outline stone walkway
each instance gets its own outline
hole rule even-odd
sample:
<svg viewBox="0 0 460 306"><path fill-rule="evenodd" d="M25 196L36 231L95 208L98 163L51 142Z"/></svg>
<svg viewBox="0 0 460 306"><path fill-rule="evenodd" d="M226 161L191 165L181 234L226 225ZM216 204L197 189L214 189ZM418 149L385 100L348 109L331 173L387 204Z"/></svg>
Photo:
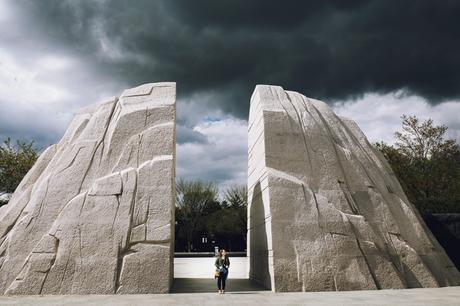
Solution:
<svg viewBox="0 0 460 306"><path fill-rule="evenodd" d="M422 306L426 305L455 306L460 305L460 287L449 287L445 288L423 289L391 290L369 291L334 292L302 293L273 293L268 291L232 292L221 295L214 293L192 293L149 295L117 295L51 296L0 297L0 305L28 305L32 306L47 305L51 306L58 305L92 306L107 305L119 306L154 305L185 305L189 306L200 305L216 306L221 305L254 305L267 306L274 305L278 306L289 305L312 305L316 306L335 305L364 305L368 306L385 305L405 305Z"/></svg>
<svg viewBox="0 0 460 306"><path fill-rule="evenodd" d="M207 278L175 278L174 281L173 286L171 290L172 293L213 293L217 291L217 285L215 279ZM246 279L229 278L227 281L226 292L244 292L263 291L267 291L266 289L246 278Z"/></svg>
<svg viewBox="0 0 460 306"><path fill-rule="evenodd" d="M193 306L198 305L210 305L214 306L221 305L257 305L261 306L308 305L318 306L327 305L364 305L368 306L383 305L419 305L460 306L460 287L422 289L334 292L288 293L274 293L267 291L253 283L247 277L247 258L241 257L231 258L231 265L226 294L222 295L217 294L216 285L212 275L214 270L213 266L214 258L175 258L175 279L171 294L147 295L93 295L71 296L0 296L0 305L28 305L32 306L49 305L64 305L87 306L112 305L117 306L152 305L156 306L179 305Z"/></svg>

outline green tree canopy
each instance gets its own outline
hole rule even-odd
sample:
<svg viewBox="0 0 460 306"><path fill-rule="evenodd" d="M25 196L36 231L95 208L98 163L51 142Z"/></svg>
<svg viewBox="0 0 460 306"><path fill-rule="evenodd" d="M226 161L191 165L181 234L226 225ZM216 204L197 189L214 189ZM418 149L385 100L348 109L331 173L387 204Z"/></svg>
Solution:
<svg viewBox="0 0 460 306"><path fill-rule="evenodd" d="M208 247L209 252L214 245L225 246L231 249L244 249L246 244L247 218L247 190L246 186L232 186L224 190L221 194L223 199L219 201L219 191L217 187L214 183L207 183L197 180L189 180L179 179L176 184L176 247L179 249L184 249L190 252L196 249L202 249ZM208 242L202 243L202 237L209 238Z"/></svg>
<svg viewBox="0 0 460 306"><path fill-rule="evenodd" d="M400 153L411 159L429 160L436 157L436 155L443 155L452 153L459 148L454 140L444 138L448 128L444 125L434 126L432 118L422 122L415 116L408 116L404 115L401 117L402 121L402 131L395 132L396 143L395 146Z"/></svg>
<svg viewBox="0 0 460 306"><path fill-rule="evenodd" d="M13 193L23 178L34 164L38 157L38 150L34 148L34 141L28 143L19 141L17 141L14 145L9 137L0 147L0 191L2 192Z"/></svg>
<svg viewBox="0 0 460 306"><path fill-rule="evenodd" d="M221 203L222 209L214 212L208 220L207 225L209 232L220 238L220 240L227 241L227 245L231 246L231 240L244 240L244 244L246 244L247 238L247 186L235 186L227 187L223 193L224 199Z"/></svg>
<svg viewBox="0 0 460 306"><path fill-rule="evenodd" d="M206 183L198 180L192 181L188 181L181 178L176 182L176 220L178 229L177 234L185 238L187 245L187 250L190 252L192 248L192 241L197 232L203 229L204 224L203 220L205 216L220 208L218 200L218 188L213 182Z"/></svg>
<svg viewBox="0 0 460 306"><path fill-rule="evenodd" d="M248 193L247 186L231 186L225 190L224 196L226 201L234 212L234 219L235 227L238 232L242 234L246 243L247 231L247 215L248 197Z"/></svg>
<svg viewBox="0 0 460 306"><path fill-rule="evenodd" d="M395 133L396 142L394 146L382 142L375 145L382 152L392 167L410 201L423 213L448 213L460 212L460 150L458 145L454 140L444 138L448 128L444 125L436 126L431 119L422 121L414 116L408 116L402 115L402 130Z"/></svg>

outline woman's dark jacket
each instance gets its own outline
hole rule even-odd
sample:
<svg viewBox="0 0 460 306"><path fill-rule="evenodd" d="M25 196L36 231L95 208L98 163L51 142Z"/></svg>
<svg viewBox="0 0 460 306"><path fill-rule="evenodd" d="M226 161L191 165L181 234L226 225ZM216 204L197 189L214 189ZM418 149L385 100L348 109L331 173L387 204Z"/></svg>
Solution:
<svg viewBox="0 0 460 306"><path fill-rule="evenodd" d="M219 269L223 266L227 268L228 269L230 265L230 262L228 257L227 254L223 260L221 256L220 256L216 258L215 265L217 269Z"/></svg>

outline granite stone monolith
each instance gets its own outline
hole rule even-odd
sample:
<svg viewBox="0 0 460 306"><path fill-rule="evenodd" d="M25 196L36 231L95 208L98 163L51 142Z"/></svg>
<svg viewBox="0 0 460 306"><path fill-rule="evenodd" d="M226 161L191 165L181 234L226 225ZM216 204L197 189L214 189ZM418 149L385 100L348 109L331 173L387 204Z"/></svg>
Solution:
<svg viewBox="0 0 460 306"><path fill-rule="evenodd" d="M327 104L277 86L258 85L251 98L248 143L249 160L248 165L248 248L250 267L250 277L274 291L329 291L433 287L459 285L460 279L459 273L442 248L429 231L413 205L409 202L391 168L382 155L368 141L356 123L349 119L337 116Z"/></svg>
<svg viewBox="0 0 460 306"><path fill-rule="evenodd" d="M76 294L157 293L168 292L173 278L174 209L175 191L175 110L176 92L175 83L152 83L125 90L122 95L85 108L77 113L60 142L47 148L19 185L8 204L0 209L0 294Z"/></svg>

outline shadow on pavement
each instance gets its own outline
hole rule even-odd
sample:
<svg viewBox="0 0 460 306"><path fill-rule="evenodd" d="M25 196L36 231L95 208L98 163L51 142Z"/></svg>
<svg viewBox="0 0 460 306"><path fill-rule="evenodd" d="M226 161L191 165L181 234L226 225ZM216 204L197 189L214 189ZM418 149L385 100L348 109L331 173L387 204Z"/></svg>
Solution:
<svg viewBox="0 0 460 306"><path fill-rule="evenodd" d="M217 288L216 281L210 278L175 278L171 289L171 293L202 293L217 292ZM262 291L266 291L267 289L259 285L253 281L249 279L236 279L228 278L226 286L226 292L230 293L235 292Z"/></svg>

